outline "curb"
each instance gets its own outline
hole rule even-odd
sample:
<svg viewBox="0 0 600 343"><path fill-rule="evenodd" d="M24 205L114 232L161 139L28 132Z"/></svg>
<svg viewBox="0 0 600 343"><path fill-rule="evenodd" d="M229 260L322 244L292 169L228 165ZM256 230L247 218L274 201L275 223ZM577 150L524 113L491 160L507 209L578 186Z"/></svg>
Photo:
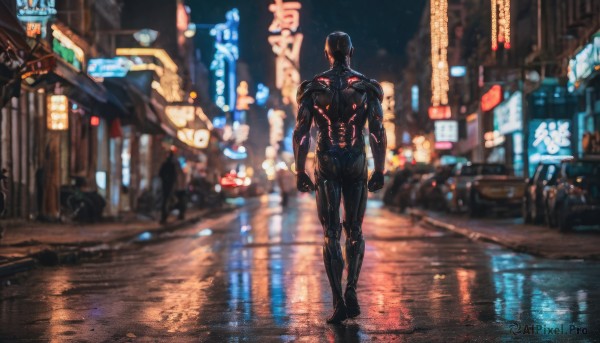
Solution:
<svg viewBox="0 0 600 343"><path fill-rule="evenodd" d="M420 210L416 209L407 209L407 214L412 217L421 219L422 221L435 227L441 228L464 236L473 241L479 241L497 244L514 251L528 254L539 257L549 257L545 255L530 250L523 246L509 243L493 235L482 234L474 231L438 220L429 216Z"/></svg>
<svg viewBox="0 0 600 343"><path fill-rule="evenodd" d="M36 260L30 257L26 257L3 264L0 267L0 277L4 277L28 270L32 269L36 264Z"/></svg>
<svg viewBox="0 0 600 343"><path fill-rule="evenodd" d="M64 244L53 248L40 250L26 257L0 264L0 277L5 277L9 276L32 269L38 265L46 266L50 266L68 263L73 263L82 258L90 258L100 255L106 251L111 250L110 245L131 240L135 238L144 232L161 233L175 231L192 224L199 222L208 214L219 214L234 210L235 208L225 208L217 210L205 210L198 214L185 219L156 227L136 230L111 240L103 242L88 242L80 244Z"/></svg>

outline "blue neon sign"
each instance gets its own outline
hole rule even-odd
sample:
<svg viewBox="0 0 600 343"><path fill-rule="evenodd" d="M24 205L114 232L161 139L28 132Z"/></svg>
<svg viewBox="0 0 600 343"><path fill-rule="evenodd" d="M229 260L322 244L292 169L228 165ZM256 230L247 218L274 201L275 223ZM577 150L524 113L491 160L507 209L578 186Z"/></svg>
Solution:
<svg viewBox="0 0 600 343"><path fill-rule="evenodd" d="M114 77L116 78L125 77L131 68L133 64L129 59L122 57L117 57L108 59L104 58L90 59L88 63L88 74L93 77L104 78Z"/></svg>

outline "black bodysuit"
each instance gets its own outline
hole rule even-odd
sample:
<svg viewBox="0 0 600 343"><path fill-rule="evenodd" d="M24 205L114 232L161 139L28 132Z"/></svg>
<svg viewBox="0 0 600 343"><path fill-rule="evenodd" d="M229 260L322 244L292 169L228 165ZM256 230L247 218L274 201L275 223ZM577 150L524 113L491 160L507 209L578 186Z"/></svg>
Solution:
<svg viewBox="0 0 600 343"><path fill-rule="evenodd" d="M324 231L325 241L323 252L325 265L334 296L334 306L342 299L341 288L341 274L344 265L339 240L343 226L346 234L346 257L348 265L348 284L346 290L346 302L353 301L348 299L348 290L355 299L355 291L364 253L364 242L361 228L367 200L367 163L363 130L368 122L370 144L375 164L375 172L383 173L386 144L386 138L382 120L383 115L381 106L382 90L379 84L374 80L370 80L343 64L337 63L330 70L318 75L311 81L305 81L299 86L297 99L299 106L298 116L293 138L296 168L300 172L304 172L306 158L310 145L310 129L313 121L318 130L315 164L316 192L318 215ZM344 222L340 223L339 207L342 198L344 202Z"/></svg>

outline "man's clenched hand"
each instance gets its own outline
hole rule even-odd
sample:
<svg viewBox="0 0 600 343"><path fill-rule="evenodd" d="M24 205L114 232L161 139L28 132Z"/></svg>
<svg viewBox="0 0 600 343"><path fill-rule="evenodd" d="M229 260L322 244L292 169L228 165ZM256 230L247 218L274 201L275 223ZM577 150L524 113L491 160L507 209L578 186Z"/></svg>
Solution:
<svg viewBox="0 0 600 343"><path fill-rule="evenodd" d="M301 192L306 192L313 191L315 190L315 186L308 174L304 171L297 173L297 189Z"/></svg>

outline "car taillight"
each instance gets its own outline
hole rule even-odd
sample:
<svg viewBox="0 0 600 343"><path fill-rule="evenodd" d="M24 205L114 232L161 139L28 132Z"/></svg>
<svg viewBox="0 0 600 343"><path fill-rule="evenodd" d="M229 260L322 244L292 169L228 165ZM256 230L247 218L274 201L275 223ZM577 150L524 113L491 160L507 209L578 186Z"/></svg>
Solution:
<svg viewBox="0 0 600 343"><path fill-rule="evenodd" d="M437 186L437 182L436 181L432 181L431 186L435 188Z"/></svg>

